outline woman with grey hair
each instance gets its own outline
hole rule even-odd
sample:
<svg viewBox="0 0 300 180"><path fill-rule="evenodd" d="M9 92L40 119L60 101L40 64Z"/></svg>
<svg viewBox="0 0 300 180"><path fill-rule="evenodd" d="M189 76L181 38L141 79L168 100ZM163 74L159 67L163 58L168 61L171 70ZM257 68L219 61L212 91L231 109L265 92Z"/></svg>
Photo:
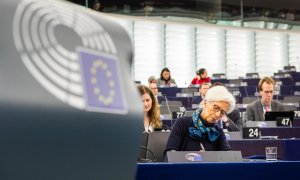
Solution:
<svg viewBox="0 0 300 180"><path fill-rule="evenodd" d="M157 84L157 78L154 76L150 76L148 79L148 84L151 85L149 84L153 83Z"/></svg>
<svg viewBox="0 0 300 180"><path fill-rule="evenodd" d="M197 151L201 150L216 151L223 151L230 150L230 147L226 139L226 137L223 131L216 123L219 119L232 111L235 107L235 99L231 93L223 86L216 86L209 89L206 94L203 106L203 109L199 109L195 111L191 117L182 117L177 119L172 130L168 140L167 147L166 151L172 150L181 151Z"/></svg>

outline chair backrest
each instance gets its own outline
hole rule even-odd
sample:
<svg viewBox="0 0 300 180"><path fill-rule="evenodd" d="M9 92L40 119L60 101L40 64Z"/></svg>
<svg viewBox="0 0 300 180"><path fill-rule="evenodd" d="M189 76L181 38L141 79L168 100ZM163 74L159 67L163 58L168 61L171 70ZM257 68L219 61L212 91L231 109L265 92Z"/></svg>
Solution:
<svg viewBox="0 0 300 180"><path fill-rule="evenodd" d="M226 75L223 73L214 73L213 75L212 73L212 78L215 79L226 79Z"/></svg>
<svg viewBox="0 0 300 180"><path fill-rule="evenodd" d="M180 110L179 107L175 106L169 106L169 109L167 105L162 105L160 108L160 112L163 116L163 114L167 114L171 116L172 118L172 113L174 112L178 112ZM170 108L170 113L169 111Z"/></svg>
<svg viewBox="0 0 300 180"><path fill-rule="evenodd" d="M191 92L189 93L176 93L176 97L193 97L193 93Z"/></svg>
<svg viewBox="0 0 300 180"><path fill-rule="evenodd" d="M300 76L300 72L291 72L292 79L293 78L299 78Z"/></svg>
<svg viewBox="0 0 300 180"><path fill-rule="evenodd" d="M284 97L283 98L283 103L291 103L297 107L299 107L300 96L286 96Z"/></svg>
<svg viewBox="0 0 300 180"><path fill-rule="evenodd" d="M280 92L279 90L280 94L281 95L287 96L292 95L293 95L294 90L294 86L290 85L284 85L280 86ZM275 89L276 91L276 86Z"/></svg>
<svg viewBox="0 0 300 180"><path fill-rule="evenodd" d="M192 116L192 114L196 111L186 111L185 114L185 116Z"/></svg>
<svg viewBox="0 0 300 180"><path fill-rule="evenodd" d="M178 107L182 106L182 102L180 101L168 101L168 106L174 106ZM162 101L161 104L163 106L167 106L167 102L166 101Z"/></svg>
<svg viewBox="0 0 300 180"><path fill-rule="evenodd" d="M291 74L288 72L276 72L278 73L274 73L274 77L277 78L287 78L291 77Z"/></svg>
<svg viewBox="0 0 300 180"><path fill-rule="evenodd" d="M284 66L284 70L291 71L296 71L296 67L294 66Z"/></svg>
<svg viewBox="0 0 300 180"><path fill-rule="evenodd" d="M246 86L241 88L242 91L241 92L243 97L254 96L256 96L256 93L258 93L257 86Z"/></svg>
<svg viewBox="0 0 300 180"><path fill-rule="evenodd" d="M229 80L229 85L232 86L241 86L241 84L243 81L243 79L233 79Z"/></svg>
<svg viewBox="0 0 300 180"><path fill-rule="evenodd" d="M248 79L244 79L244 82L247 82L247 85L250 86L256 86L256 88L260 80L259 78L251 78L249 77Z"/></svg>
<svg viewBox="0 0 300 180"><path fill-rule="evenodd" d="M284 103L283 106L284 106L284 110L287 111L293 111L297 110L296 102L295 104L293 103ZM299 108L299 101L297 105L298 105Z"/></svg>
<svg viewBox="0 0 300 180"><path fill-rule="evenodd" d="M246 73L246 77L249 78L258 79L259 78L259 74L257 73Z"/></svg>
<svg viewBox="0 0 300 180"><path fill-rule="evenodd" d="M157 162L163 162L164 160L164 150L166 149L166 145L170 134L169 132L150 132L148 138L147 148L153 152L155 156ZM146 157L148 159L153 159L152 154L148 151L147 150Z"/></svg>
<svg viewBox="0 0 300 180"><path fill-rule="evenodd" d="M258 97L243 97L243 101L242 99L243 104L249 104L258 99Z"/></svg>
<svg viewBox="0 0 300 180"><path fill-rule="evenodd" d="M181 91L181 93L192 93L193 95L194 92L198 92L199 90L199 88L182 88Z"/></svg>
<svg viewBox="0 0 300 180"><path fill-rule="evenodd" d="M235 96L241 96L240 88L238 87L227 87L228 91L230 92Z"/></svg>

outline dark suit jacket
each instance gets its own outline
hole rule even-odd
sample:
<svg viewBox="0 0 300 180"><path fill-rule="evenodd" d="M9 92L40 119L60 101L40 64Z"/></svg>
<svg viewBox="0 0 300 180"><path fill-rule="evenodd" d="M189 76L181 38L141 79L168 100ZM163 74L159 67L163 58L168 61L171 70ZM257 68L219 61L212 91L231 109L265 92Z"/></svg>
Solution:
<svg viewBox="0 0 300 180"><path fill-rule="evenodd" d="M192 104L200 104L202 100L203 100L201 96L196 96L194 97L193 97L191 105Z"/></svg>
<svg viewBox="0 0 300 180"><path fill-rule="evenodd" d="M258 99L247 106L245 119L243 120L248 121L246 120L253 121L264 121L264 115L263 108L261 103L261 99ZM271 105L272 112L273 111L284 111L284 109L283 105L279 102L275 100L272 100Z"/></svg>
<svg viewBox="0 0 300 180"><path fill-rule="evenodd" d="M228 129L229 132L236 131L241 131L242 127L242 122L239 109L235 108L232 112L228 114L229 124L227 128L225 124L223 121L223 125L224 129Z"/></svg>

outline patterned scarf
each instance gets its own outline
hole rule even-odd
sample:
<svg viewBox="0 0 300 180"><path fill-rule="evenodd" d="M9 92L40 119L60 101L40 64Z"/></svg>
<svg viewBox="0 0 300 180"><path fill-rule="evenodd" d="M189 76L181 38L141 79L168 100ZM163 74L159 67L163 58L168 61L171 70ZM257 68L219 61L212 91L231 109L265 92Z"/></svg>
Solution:
<svg viewBox="0 0 300 180"><path fill-rule="evenodd" d="M203 122L201 121L205 121L200 115L202 111L203 110L198 110L194 112L192 116L194 127L190 127L189 130L189 136L194 139L202 140L202 135L206 133L208 134L208 137L211 142L213 142L219 137L220 133L221 132L217 131L215 127L208 127L204 126Z"/></svg>

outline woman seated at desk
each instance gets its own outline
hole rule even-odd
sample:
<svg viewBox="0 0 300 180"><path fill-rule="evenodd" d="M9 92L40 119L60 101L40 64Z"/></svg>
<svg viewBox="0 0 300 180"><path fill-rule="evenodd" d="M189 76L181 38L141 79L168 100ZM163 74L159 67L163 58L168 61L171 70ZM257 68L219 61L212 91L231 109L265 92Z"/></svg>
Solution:
<svg viewBox="0 0 300 180"><path fill-rule="evenodd" d="M156 99L156 98L152 92L151 89L146 86L142 85L139 85L138 87L139 93L140 93L144 109L144 127L146 132L153 132L155 128L161 128L162 124L160 118L160 112L157 100Z"/></svg>
<svg viewBox="0 0 300 180"><path fill-rule="evenodd" d="M194 112L192 117L182 117L177 119L175 124L171 132L167 143L167 147L166 151L174 150L179 151L197 151L201 150L218 151L223 151L230 150L230 147L226 139L226 137L223 131L216 123L221 117L232 111L235 107L235 99L231 93L223 86L216 86L209 89L206 94L205 100L203 105L203 109L199 109Z"/></svg>
<svg viewBox="0 0 300 180"><path fill-rule="evenodd" d="M157 82L157 85L160 87L175 87L177 86L174 79L171 78L170 71L169 69L165 67L166 68L163 68L161 72L160 77Z"/></svg>
<svg viewBox="0 0 300 180"><path fill-rule="evenodd" d="M210 76L209 78L206 70L207 69L202 68L200 69L196 72L196 77L194 78L193 79L190 84L189 86L191 87L197 85L201 85L202 83L206 83L210 84L211 82Z"/></svg>

